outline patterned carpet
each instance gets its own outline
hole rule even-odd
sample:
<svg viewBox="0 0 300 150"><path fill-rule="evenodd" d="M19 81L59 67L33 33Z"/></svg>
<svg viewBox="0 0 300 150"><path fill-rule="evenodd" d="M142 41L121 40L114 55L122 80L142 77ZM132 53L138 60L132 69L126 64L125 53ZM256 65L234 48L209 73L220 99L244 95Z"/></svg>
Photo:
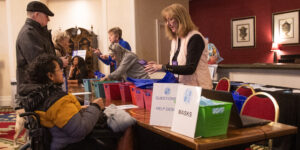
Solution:
<svg viewBox="0 0 300 150"><path fill-rule="evenodd" d="M16 115L14 111L11 107L0 107L0 150L11 150L18 149L13 147L13 137L15 132L14 129L15 125ZM18 142L19 146L21 144L24 144L24 139L23 134L24 136L23 132L19 137Z"/></svg>

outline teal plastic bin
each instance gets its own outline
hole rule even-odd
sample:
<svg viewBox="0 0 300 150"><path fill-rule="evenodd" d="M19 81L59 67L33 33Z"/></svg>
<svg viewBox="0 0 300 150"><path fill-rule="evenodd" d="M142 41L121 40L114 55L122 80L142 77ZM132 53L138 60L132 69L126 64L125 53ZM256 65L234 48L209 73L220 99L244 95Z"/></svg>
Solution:
<svg viewBox="0 0 300 150"><path fill-rule="evenodd" d="M91 85L92 80L96 81L97 80L101 80L99 79L93 78L91 79L83 79L83 83L85 91L86 92L92 92L92 83Z"/></svg>
<svg viewBox="0 0 300 150"><path fill-rule="evenodd" d="M101 98L99 97L103 98L106 98L105 93L105 92L104 88L103 83L119 83L119 81L98 81L93 83L94 87L95 95L96 98Z"/></svg>

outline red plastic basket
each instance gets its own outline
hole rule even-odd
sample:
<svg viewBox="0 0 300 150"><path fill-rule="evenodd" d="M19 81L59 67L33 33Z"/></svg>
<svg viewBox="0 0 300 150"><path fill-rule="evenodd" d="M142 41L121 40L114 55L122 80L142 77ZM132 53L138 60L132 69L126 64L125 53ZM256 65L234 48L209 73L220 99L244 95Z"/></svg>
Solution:
<svg viewBox="0 0 300 150"><path fill-rule="evenodd" d="M106 98L107 101L112 100L120 100L121 98L120 90L119 85L119 83L105 83L103 84Z"/></svg>
<svg viewBox="0 0 300 150"><path fill-rule="evenodd" d="M147 110L151 111L152 99L152 94L153 90L151 89L148 89L144 90L144 95L143 93L145 104L146 110Z"/></svg>
<svg viewBox="0 0 300 150"><path fill-rule="evenodd" d="M129 85L131 95L132 101L133 104L136 105L136 100L135 96L136 86L134 85Z"/></svg>
<svg viewBox="0 0 300 150"><path fill-rule="evenodd" d="M130 87L128 87L134 83L128 82L124 82L126 83L119 83L121 98L123 102L128 102L132 101L131 93L130 91Z"/></svg>
<svg viewBox="0 0 300 150"><path fill-rule="evenodd" d="M140 107L141 108L145 108L144 103L144 97L143 99L144 95L143 97L144 90L139 88L135 88L135 93L136 105Z"/></svg>

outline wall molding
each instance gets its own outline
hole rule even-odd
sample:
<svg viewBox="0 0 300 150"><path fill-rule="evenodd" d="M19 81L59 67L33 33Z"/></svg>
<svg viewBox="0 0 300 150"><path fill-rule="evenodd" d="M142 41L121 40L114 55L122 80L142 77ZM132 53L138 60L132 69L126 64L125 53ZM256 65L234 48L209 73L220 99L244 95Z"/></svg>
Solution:
<svg viewBox="0 0 300 150"><path fill-rule="evenodd" d="M11 96L0 96L0 106L12 106L12 100Z"/></svg>

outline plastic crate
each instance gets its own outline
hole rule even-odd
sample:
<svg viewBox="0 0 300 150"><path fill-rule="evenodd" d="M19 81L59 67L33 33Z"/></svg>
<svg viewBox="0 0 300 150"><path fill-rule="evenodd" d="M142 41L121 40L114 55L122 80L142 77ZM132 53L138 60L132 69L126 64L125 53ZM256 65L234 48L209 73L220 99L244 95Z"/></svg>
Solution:
<svg viewBox="0 0 300 150"><path fill-rule="evenodd" d="M113 100L120 100L121 98L120 90L119 85L119 83L103 83L103 86L104 88L106 101Z"/></svg>
<svg viewBox="0 0 300 150"><path fill-rule="evenodd" d="M238 113L240 113L240 112L245 101L246 100L234 100L236 106L238 110Z"/></svg>
<svg viewBox="0 0 300 150"><path fill-rule="evenodd" d="M94 79L83 79L83 83L85 91L86 92L92 92L93 91L93 87L91 82L94 81L99 81L99 79L92 78Z"/></svg>
<svg viewBox="0 0 300 150"><path fill-rule="evenodd" d="M91 92L94 93L95 92L95 88L94 83L96 82L100 82L100 79L92 79L94 80L90 80L91 86Z"/></svg>
<svg viewBox="0 0 300 150"><path fill-rule="evenodd" d="M98 82L93 82L94 91L96 99L97 98L101 98L99 97L103 98L106 98L105 93L104 87L103 84L106 83L117 83L120 81L96 81Z"/></svg>
<svg viewBox="0 0 300 150"><path fill-rule="evenodd" d="M152 94L153 90L151 89L145 89L144 92L143 96L145 97L143 97L144 99L146 110L152 111L151 110L152 98Z"/></svg>
<svg viewBox="0 0 300 150"><path fill-rule="evenodd" d="M134 83L129 82L125 82L123 83L119 83L121 98L123 102L131 102L132 100L130 89L130 87L128 87Z"/></svg>
<svg viewBox="0 0 300 150"><path fill-rule="evenodd" d="M91 85L89 80L91 79L83 79L83 83L85 91L86 92L91 92Z"/></svg>
<svg viewBox="0 0 300 150"><path fill-rule="evenodd" d="M133 85L129 85L131 95L132 101L133 104L136 105L136 100L135 95L136 87L133 83Z"/></svg>
<svg viewBox="0 0 300 150"><path fill-rule="evenodd" d="M215 101L214 99L214 102L218 103L222 103L224 104L209 106L199 106L199 108L197 124L196 130L195 137L201 136L204 137L208 137L222 135L227 134L227 131L230 114L232 103L220 101Z"/></svg>
<svg viewBox="0 0 300 150"><path fill-rule="evenodd" d="M141 108L145 108L143 95L144 91L144 89L136 88L135 89L135 93L136 105Z"/></svg>
<svg viewBox="0 0 300 150"><path fill-rule="evenodd" d="M241 110L243 105L247 98L248 97L240 95L236 92L234 93L232 93L232 94L234 101L239 113L240 113Z"/></svg>

